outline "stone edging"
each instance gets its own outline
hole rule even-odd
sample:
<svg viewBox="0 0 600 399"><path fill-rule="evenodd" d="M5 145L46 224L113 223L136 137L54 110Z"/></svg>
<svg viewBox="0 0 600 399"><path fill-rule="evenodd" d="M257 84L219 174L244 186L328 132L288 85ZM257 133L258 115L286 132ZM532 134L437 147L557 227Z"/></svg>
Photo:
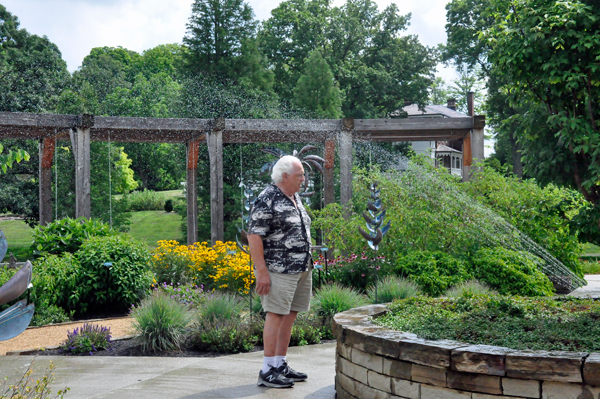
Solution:
<svg viewBox="0 0 600 399"><path fill-rule="evenodd" d="M600 353L574 352L519 351L506 348L482 345L472 345L455 341L443 340L434 341L419 338L414 334L395 331L373 324L370 319L383 315L388 311L386 305L370 305L336 314L333 323L333 332L337 339L335 387L338 399L392 398L429 399L517 399L530 398L591 399L600 397Z"/></svg>

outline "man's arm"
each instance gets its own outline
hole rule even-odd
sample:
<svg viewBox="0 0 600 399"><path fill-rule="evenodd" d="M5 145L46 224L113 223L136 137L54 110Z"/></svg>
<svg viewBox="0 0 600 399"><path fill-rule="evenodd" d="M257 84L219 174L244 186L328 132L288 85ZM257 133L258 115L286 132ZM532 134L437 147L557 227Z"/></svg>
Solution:
<svg viewBox="0 0 600 399"><path fill-rule="evenodd" d="M271 284L264 256L264 251L262 239L260 235L252 234L248 234L247 237L250 249L250 254L254 263L254 272L256 280L256 292L260 295L267 295L270 289Z"/></svg>

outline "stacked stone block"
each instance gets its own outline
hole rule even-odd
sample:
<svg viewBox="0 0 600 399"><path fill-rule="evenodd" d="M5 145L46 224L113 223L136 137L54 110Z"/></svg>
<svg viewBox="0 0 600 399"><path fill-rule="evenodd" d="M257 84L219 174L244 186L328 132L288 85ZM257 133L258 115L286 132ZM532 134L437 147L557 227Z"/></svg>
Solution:
<svg viewBox="0 0 600 399"><path fill-rule="evenodd" d="M447 340L434 341L421 339L413 334L394 331L372 324L371 319L387 313L386 305L370 305L338 314L334 317L333 329L337 339L336 364L336 390L338 399L392 399L396 398L427 399L600 399L600 353L531 351L521 351L485 345L473 345Z"/></svg>

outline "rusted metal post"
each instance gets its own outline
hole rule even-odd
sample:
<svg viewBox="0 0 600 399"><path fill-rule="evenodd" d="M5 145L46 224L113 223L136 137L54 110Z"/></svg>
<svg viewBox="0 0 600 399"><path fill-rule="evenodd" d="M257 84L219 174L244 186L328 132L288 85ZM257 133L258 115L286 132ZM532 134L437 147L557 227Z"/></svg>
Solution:
<svg viewBox="0 0 600 399"><path fill-rule="evenodd" d="M43 227L52 221L52 167L55 148L56 144L56 140L55 136L48 136L50 137L45 137L39 141L39 222Z"/></svg>
<svg viewBox="0 0 600 399"><path fill-rule="evenodd" d="M325 162L324 165L323 181L324 189L324 204L326 205L334 203L335 199L334 188L334 173L335 151L335 139L332 137L328 137L325 142L324 155Z"/></svg>

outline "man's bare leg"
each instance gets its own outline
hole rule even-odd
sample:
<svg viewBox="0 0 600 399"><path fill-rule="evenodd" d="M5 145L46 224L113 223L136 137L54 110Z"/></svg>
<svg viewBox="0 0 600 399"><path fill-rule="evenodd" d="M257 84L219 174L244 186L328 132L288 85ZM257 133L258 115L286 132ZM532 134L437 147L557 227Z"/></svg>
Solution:
<svg viewBox="0 0 600 399"><path fill-rule="evenodd" d="M291 337L292 328L297 316L298 312L292 311L287 315L283 316L283 319L280 325L277 340L277 344L275 350L275 356L286 356L290 341Z"/></svg>

